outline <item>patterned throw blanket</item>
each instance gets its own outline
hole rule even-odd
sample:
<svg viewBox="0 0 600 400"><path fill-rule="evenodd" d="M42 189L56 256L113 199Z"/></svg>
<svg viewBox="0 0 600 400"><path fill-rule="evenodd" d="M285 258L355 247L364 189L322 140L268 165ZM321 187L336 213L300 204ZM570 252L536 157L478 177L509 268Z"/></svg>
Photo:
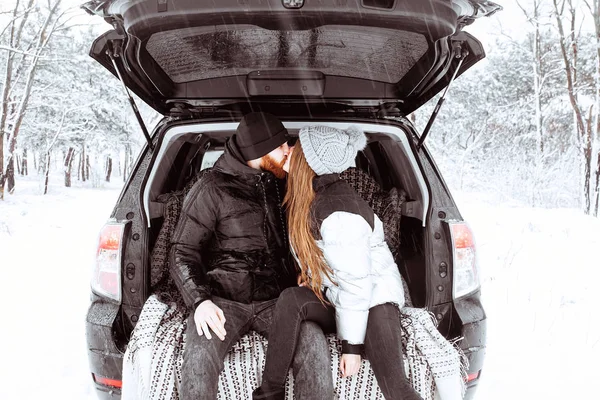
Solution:
<svg viewBox="0 0 600 400"><path fill-rule="evenodd" d="M168 243L176 225L184 196L195 182L203 176L201 172L183 191L165 195L161 200L165 205L165 217L151 259L151 281L154 294L147 300L132 335L124 357L122 400L179 400L178 389L181 382L181 369L185 345L186 309L168 274ZM458 400L464 397L467 361L461 350L442 336L436 328L436 320L428 311L412 307L408 286L403 278L404 291L407 296L406 305L401 311L402 342L406 375L412 384L425 400ZM225 367L219 378L219 400L249 399L253 389L259 386L264 366L267 343L266 339L253 331L241 338L228 353L224 363ZM352 168L342 175L365 199L383 221L386 239L393 253L397 254L399 242L400 207L405 198L405 193L394 189L388 192L382 191L379 186L368 174ZM368 361L364 360L358 374L348 378L342 378L338 371L341 344L334 335L327 335L335 393L339 399L384 399ZM286 399L292 400L294 380L290 371L286 389Z"/></svg>
<svg viewBox="0 0 600 400"><path fill-rule="evenodd" d="M177 400L181 376L182 357L185 346L186 319L182 308L173 303L167 304L160 301L155 294L146 302L124 357L122 399ZM405 356L405 370L412 385L425 400L462 399L464 392L464 367L462 353L442 336L435 327L434 318L424 309L405 307L401 309L402 343ZM219 378L219 400L230 400L249 399L253 389L259 386L266 355L267 341L259 334L251 332L239 340L227 355L224 369ZM332 371L336 394L339 399L365 399L384 400L368 361L364 360L358 374L348 378L342 378L338 371L341 343L332 335L328 335ZM290 372L286 390L286 400L293 400L293 377Z"/></svg>

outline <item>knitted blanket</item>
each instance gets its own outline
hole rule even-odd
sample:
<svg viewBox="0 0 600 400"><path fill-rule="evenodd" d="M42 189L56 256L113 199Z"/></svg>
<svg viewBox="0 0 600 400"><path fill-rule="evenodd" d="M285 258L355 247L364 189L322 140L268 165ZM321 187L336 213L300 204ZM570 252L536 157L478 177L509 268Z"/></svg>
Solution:
<svg viewBox="0 0 600 400"><path fill-rule="evenodd" d="M160 301L156 295L152 295L145 304L124 356L122 400L175 400L179 399L178 390L182 378L181 374L182 358L185 347L186 316L184 309L173 302L169 304ZM461 352L441 335L436 328L434 318L424 309L405 307L401 309L402 344L405 356L404 360L407 377L418 393L426 400L462 399L464 393L465 359ZM261 336L253 331L241 338L226 356L224 369L219 378L218 400L234 400L251 398L252 390L260 385L268 342ZM364 359L358 374L348 378L342 378L338 370L341 344L334 335L327 335L335 394L340 399L367 399L384 400L368 361ZM294 380L290 372L286 388L286 400L292 400Z"/></svg>

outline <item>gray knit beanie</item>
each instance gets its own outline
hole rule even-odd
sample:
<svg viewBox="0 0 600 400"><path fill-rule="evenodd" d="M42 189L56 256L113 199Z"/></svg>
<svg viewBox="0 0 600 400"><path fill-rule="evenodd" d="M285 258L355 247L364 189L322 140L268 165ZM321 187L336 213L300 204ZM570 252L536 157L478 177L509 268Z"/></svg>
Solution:
<svg viewBox="0 0 600 400"><path fill-rule="evenodd" d="M342 172L354 165L354 161L358 151L365 149L367 140L365 135L360 129L355 126L350 126L348 129L344 130L326 126L307 126L300 129L299 134L299 138L306 160L313 171L318 175L322 175Z"/></svg>

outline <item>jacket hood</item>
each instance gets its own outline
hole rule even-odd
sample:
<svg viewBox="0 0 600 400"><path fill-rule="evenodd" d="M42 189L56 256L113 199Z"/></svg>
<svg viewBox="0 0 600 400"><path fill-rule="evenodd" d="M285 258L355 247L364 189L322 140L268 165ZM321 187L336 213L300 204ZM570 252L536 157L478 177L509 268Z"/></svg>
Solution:
<svg viewBox="0 0 600 400"><path fill-rule="evenodd" d="M216 162L214 168L221 172L229 175L233 175L243 177L250 179L255 179L256 175L260 175L265 172L263 171L255 169L247 165L235 140L235 135L226 141L224 153Z"/></svg>

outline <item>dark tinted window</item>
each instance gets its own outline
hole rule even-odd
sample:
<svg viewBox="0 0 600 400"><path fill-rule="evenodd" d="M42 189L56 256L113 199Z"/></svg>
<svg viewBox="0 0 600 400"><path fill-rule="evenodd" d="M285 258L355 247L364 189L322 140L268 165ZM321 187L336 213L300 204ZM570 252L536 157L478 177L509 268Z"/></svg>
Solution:
<svg viewBox="0 0 600 400"><path fill-rule="evenodd" d="M423 35L399 30L357 26L342 26L330 25L303 31L273 31L250 25L234 26L225 26L189 28L157 33L150 38L146 47L149 53L173 81L177 83L235 75L244 75L257 70L268 70L295 69L320 71L327 75L335 75L366 79L390 83L398 82L428 49L428 44Z"/></svg>

